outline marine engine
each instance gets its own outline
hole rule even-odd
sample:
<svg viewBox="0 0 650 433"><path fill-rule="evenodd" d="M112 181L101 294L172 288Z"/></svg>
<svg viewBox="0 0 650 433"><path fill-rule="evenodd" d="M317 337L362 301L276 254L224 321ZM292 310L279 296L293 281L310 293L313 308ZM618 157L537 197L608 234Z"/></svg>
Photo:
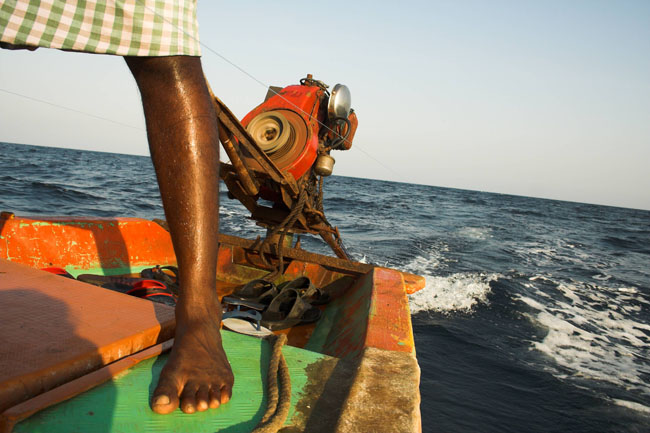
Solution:
<svg viewBox="0 0 650 433"><path fill-rule="evenodd" d="M268 229L267 238L278 244L287 234L300 233L319 234L340 258L348 258L336 227L331 226L324 214L323 205L323 179L332 174L335 161L331 154L332 150L350 150L358 124L357 115L351 107L351 95L347 86L338 83L330 90L326 84L308 75L297 84L284 87L270 87L264 101L249 113L239 122L219 99L215 97L215 106L220 124L220 140L230 160L230 164L221 163L221 176L229 190L229 195L243 203L251 213L251 218Z"/></svg>

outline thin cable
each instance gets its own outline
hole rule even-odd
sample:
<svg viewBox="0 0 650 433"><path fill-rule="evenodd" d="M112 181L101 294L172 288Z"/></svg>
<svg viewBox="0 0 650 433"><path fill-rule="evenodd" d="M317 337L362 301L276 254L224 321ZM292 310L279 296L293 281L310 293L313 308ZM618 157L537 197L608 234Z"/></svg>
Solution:
<svg viewBox="0 0 650 433"><path fill-rule="evenodd" d="M141 131L144 131L144 129L139 127L117 121L107 118L95 115L89 113L53 103L51 102L28 96L0 88L0 91L20 97L33 101L49 105L58 108L66 110L80 114L97 119L109 122L123 126Z"/></svg>
<svg viewBox="0 0 650 433"><path fill-rule="evenodd" d="M265 83L244 69L192 35L169 20L153 9L143 4L143 6L164 21L173 26L189 38L193 40L213 54L217 56L227 63L241 72L257 83L281 98L300 112L306 115L311 119L315 120L320 126L335 134L337 133L327 125L321 122L310 114L306 112L299 107L271 88L271 86ZM403 178L404 176L391 168L372 156L357 144L355 147L359 149L364 154L372 159L384 168L398 177Z"/></svg>
<svg viewBox="0 0 650 433"><path fill-rule="evenodd" d="M327 130L336 134L336 132L327 125L321 122L310 114L306 112L277 92L270 88L270 86L254 76L206 44L197 39L191 34L176 26L178 30L197 42L203 47L265 88L270 89L273 93L281 98L300 112L315 120L319 125ZM0 88L0 91L30 100L87 116L96 119L105 121L140 131L145 131L145 129L89 113L36 98L14 92ZM364 150L358 143L355 147L378 164L398 177L403 177L402 175L380 161L369 153ZM169 24L174 25L172 22L148 6L144 5L144 7Z"/></svg>
<svg viewBox="0 0 650 433"><path fill-rule="evenodd" d="M41 103L83 115L100 120L106 121L112 123L122 126L141 131L146 131L142 128L138 127L89 113L43 100L14 92L0 88L0 91L16 96L29 100ZM360 151L386 169L399 176L401 176L397 173L370 154L366 152L363 148L358 145L354 147L360 149Z"/></svg>

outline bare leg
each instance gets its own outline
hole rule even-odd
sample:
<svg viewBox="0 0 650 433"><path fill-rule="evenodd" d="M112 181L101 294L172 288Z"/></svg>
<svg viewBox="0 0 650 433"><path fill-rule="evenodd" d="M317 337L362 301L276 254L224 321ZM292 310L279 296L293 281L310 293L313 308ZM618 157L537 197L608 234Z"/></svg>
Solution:
<svg viewBox="0 0 650 433"><path fill-rule="evenodd" d="M230 399L234 380L231 369L222 346L220 334L221 309L216 292L216 261L217 257L219 164L217 123L215 113L205 83L199 58L183 56L152 58L125 58L141 92L151 153L179 267L181 293L176 309L176 328L175 343L152 399L152 410L165 415L180 407L186 414L217 407Z"/></svg>

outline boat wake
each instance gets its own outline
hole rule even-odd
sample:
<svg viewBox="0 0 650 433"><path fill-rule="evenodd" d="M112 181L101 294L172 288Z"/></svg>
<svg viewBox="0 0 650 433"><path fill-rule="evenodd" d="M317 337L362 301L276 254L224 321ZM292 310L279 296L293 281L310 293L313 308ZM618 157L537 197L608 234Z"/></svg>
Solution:
<svg viewBox="0 0 650 433"><path fill-rule="evenodd" d="M437 274L444 273L448 268L449 259L443 255L450 250L446 244L438 242L431 242L421 249L420 254L402 267L403 271L414 273L425 277L426 283L423 289L409 296L410 309L412 314L428 311L449 313L454 312L470 312L476 305L487 302L487 297L491 290L490 282L498 279L500 275L495 273L465 272L442 276Z"/></svg>
<svg viewBox="0 0 650 433"><path fill-rule="evenodd" d="M530 307L526 315L535 326L542 327L547 331L541 340L532 342L532 348L553 359L558 368L555 374L562 379L568 377L606 382L637 392L646 397L650 396L650 391L647 386L647 360L650 356L650 327L642 318L643 311L650 307L650 303L636 287L611 287L572 280L566 283L557 283L546 277L538 275L531 278L526 285L530 291L515 297ZM636 406L625 403L626 407Z"/></svg>
<svg viewBox="0 0 650 433"><path fill-rule="evenodd" d="M618 399L613 399L614 403L619 406L625 407L634 411L650 415L650 407L644 405L639 403L626 400Z"/></svg>
<svg viewBox="0 0 650 433"><path fill-rule="evenodd" d="M425 275L426 285L424 289L409 296L409 302L412 314L427 311L450 313L451 312L470 312L476 305L487 302L487 297L491 290L490 282L497 280L500 276L499 274L469 273L458 273L446 277Z"/></svg>

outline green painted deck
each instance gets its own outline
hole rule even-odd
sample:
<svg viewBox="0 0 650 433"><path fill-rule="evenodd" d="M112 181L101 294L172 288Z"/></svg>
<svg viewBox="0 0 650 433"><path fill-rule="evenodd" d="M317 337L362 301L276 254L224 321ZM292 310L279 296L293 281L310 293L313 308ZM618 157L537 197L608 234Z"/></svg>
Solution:
<svg viewBox="0 0 650 433"><path fill-rule="evenodd" d="M58 404L33 415L15 426L14 432L48 433L65 432L213 432L250 432L258 423L266 408L266 379L270 353L269 346L265 341L227 331L222 331L224 346L232 365L235 381L232 400L218 409L187 415L178 410L168 415L156 415L149 407L149 401L157 383L159 374L167 358L166 354L144 361L107 382L70 400ZM317 370L320 362L329 358L321 354L285 345L283 352L288 364L292 383L292 406L286 424L292 424L292 418L301 416L297 407L304 396L309 393L310 381L310 371Z"/></svg>

